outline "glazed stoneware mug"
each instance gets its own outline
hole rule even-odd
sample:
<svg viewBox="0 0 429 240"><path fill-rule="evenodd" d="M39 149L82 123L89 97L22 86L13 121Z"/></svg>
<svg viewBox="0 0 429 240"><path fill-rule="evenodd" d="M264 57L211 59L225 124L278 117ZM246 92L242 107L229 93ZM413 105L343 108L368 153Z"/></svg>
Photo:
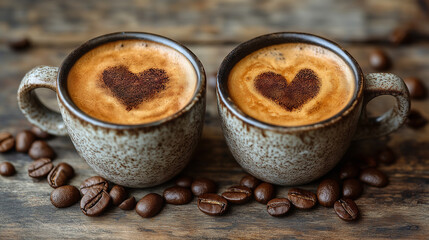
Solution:
<svg viewBox="0 0 429 240"><path fill-rule="evenodd" d="M160 184L170 179L176 175L187 165L193 154L201 136L204 119L206 95L206 78L204 68L196 56L184 46L170 39L149 33L126 32L104 35L90 40L79 47L67 56L60 67L39 66L28 72L22 80L18 92L18 101L20 109L31 123L48 132L55 135L69 135L78 153L99 175L117 184L129 187L141 188ZM189 60L195 70L197 78L196 89L190 102L177 113L157 121L138 125L129 125L115 124L102 121L87 115L74 104L67 90L67 79L68 73L75 62L86 53L96 47L109 42L129 39L140 39L159 43L175 49ZM50 110L42 104L33 90L37 88L47 88L56 92L60 113Z"/></svg>
<svg viewBox="0 0 429 240"><path fill-rule="evenodd" d="M247 172L264 181L281 185L297 185L307 183L324 175L338 163L353 140L383 136L399 128L405 120L410 107L409 93L403 81L398 76L387 73L373 73L365 75L358 64L352 56L337 44L329 40L310 34L303 33L281 32L261 36L243 43L238 46L225 57L218 71L216 88L218 109L221 120L221 124L227 144L235 159ZM352 98L342 110L328 119L313 124L290 127L274 125L263 122L251 117L243 112L232 100L229 93L227 83L231 69L244 57L262 48L283 43L305 43L320 46L333 52L337 55L351 68L356 86ZM396 100L396 105L382 116L375 118L368 117L365 110L366 104L372 99L381 95L392 95Z"/></svg>

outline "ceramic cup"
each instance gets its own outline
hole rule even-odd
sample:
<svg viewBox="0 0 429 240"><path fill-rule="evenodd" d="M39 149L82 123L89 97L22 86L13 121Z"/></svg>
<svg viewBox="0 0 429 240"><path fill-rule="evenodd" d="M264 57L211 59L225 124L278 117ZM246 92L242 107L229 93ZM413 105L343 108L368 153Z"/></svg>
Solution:
<svg viewBox="0 0 429 240"><path fill-rule="evenodd" d="M387 73L375 73L364 75L359 65L350 54L334 42L311 34L283 32L261 36L240 44L225 58L220 67L217 78L217 101L223 132L230 150L238 163L249 173L264 181L281 185L295 185L304 184L323 176L336 165L344 154L352 140L377 137L390 133L401 126L405 120L410 107L409 93L404 83L398 76ZM284 43L306 43L321 46L332 51L342 58L350 67L354 75L356 86L354 95L345 108L329 119L312 124L294 127L286 127L268 124L257 120L243 113L234 103L229 96L227 84L229 73L236 63L249 54L259 49L269 46ZM367 117L365 106L371 99L381 95L391 95L396 98L396 105L390 110L381 116L376 118Z"/></svg>
<svg viewBox="0 0 429 240"><path fill-rule="evenodd" d="M90 40L79 47L67 56L60 67L39 66L28 72L22 80L18 92L18 101L20 109L31 123L48 132L55 135L69 135L76 149L82 158L101 176L117 184L129 187L147 187L157 185L170 179L177 174L186 166L193 154L197 144L201 136L204 119L206 95L206 78L203 66L196 56L184 46L174 41L161 36L147 33L126 32L109 34ZM83 55L90 50L105 43L125 39L142 39L160 43L168 46L183 54L191 63L195 69L197 76L197 86L192 99L185 107L178 112L168 117L158 121L139 125L123 125L104 122L89 116L79 109L71 100L67 90L67 75L74 63ZM56 92L60 113L54 112L43 105L32 90L38 88L47 88Z"/></svg>

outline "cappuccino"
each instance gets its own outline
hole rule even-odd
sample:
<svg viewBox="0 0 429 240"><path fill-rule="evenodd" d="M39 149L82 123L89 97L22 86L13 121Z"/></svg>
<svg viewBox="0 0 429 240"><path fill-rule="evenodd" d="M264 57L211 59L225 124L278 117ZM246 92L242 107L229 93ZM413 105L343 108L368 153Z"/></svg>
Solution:
<svg viewBox="0 0 429 240"><path fill-rule="evenodd" d="M174 49L162 44L145 40L121 40L104 44L93 49L82 56L73 66L68 74L67 85L69 95L78 108L90 116L109 123L133 125L158 121L176 113L186 106L192 99L197 85L197 77L194 67L186 57Z"/></svg>
<svg viewBox="0 0 429 240"><path fill-rule="evenodd" d="M233 102L246 114L260 121L279 126L296 126L312 124L328 119L342 110L350 101L355 90L355 78L349 66L339 56L327 49L316 45L301 43L286 43L262 48L241 59L232 69L228 78L228 91Z"/></svg>

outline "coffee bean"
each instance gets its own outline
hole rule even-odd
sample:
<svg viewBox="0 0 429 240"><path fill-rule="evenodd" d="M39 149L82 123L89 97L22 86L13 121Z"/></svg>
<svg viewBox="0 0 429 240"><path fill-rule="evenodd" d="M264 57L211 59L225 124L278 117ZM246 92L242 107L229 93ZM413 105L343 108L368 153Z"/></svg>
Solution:
<svg viewBox="0 0 429 240"><path fill-rule="evenodd" d="M359 176L360 169L359 168L356 164L350 163L346 163L341 169L339 175L339 177L341 180L349 178L355 178Z"/></svg>
<svg viewBox="0 0 429 240"><path fill-rule="evenodd" d="M177 182L175 182L177 186L188 188L191 188L192 183L193 179L192 177L186 176L181 176L183 177L179 177L176 181Z"/></svg>
<svg viewBox="0 0 429 240"><path fill-rule="evenodd" d="M47 139L51 137L52 136L48 133L39 128L34 126L31 130L36 137L40 139Z"/></svg>
<svg viewBox="0 0 429 240"><path fill-rule="evenodd" d="M290 188L288 192L288 198L295 207L302 209L307 209L311 208L315 206L317 202L317 198L315 194L309 191L303 189L295 188Z"/></svg>
<svg viewBox="0 0 429 240"><path fill-rule="evenodd" d="M407 122L407 124L410 128L417 129L424 127L426 125L427 121L419 112L415 110L411 110L408 115Z"/></svg>
<svg viewBox="0 0 429 240"><path fill-rule="evenodd" d="M88 190L93 188L107 191L109 184L107 180L99 176L93 176L83 181L80 186L80 191L84 196Z"/></svg>
<svg viewBox="0 0 429 240"><path fill-rule="evenodd" d="M104 212L108 207L111 200L110 195L104 190L97 189L93 188L94 189L89 189L86 193L82 198L80 203L80 207L83 213L88 216L97 216Z"/></svg>
<svg viewBox="0 0 429 240"><path fill-rule="evenodd" d="M8 44L11 49L15 51L22 51L28 49L31 45L31 43L29 39L27 38L23 38L19 39L14 39L9 41Z"/></svg>
<svg viewBox="0 0 429 240"><path fill-rule="evenodd" d="M119 185L115 185L110 191L109 194L111 198L113 205L117 206L123 202L126 198L128 194L127 193L124 187Z"/></svg>
<svg viewBox="0 0 429 240"><path fill-rule="evenodd" d="M36 141L34 141L31 146L28 153L31 158L37 160L35 159L44 158L48 158L53 159L55 156L55 154L51 147L44 141L38 140Z"/></svg>
<svg viewBox="0 0 429 240"><path fill-rule="evenodd" d="M390 67L391 63L391 62L388 56L383 50L379 49L375 49L370 53L369 60L371 67L378 71L381 71L386 70Z"/></svg>
<svg viewBox="0 0 429 240"><path fill-rule="evenodd" d="M223 215L226 211L228 207L228 201L224 198L216 194L210 193L206 193L201 195L200 195L197 202L199 210L208 215L214 216Z"/></svg>
<svg viewBox="0 0 429 240"><path fill-rule="evenodd" d="M209 179L205 178L201 178L194 180L191 186L192 193L196 196L200 196L201 194L208 193L214 193L218 190L217 189L216 183Z"/></svg>
<svg viewBox="0 0 429 240"><path fill-rule="evenodd" d="M317 191L317 198L319 203L323 206L328 207L332 207L336 201L340 198L340 187L338 182L332 179L324 179L319 185Z"/></svg>
<svg viewBox="0 0 429 240"><path fill-rule="evenodd" d="M74 176L74 170L69 164L65 163L60 163L50 171L47 178L49 185L54 188L57 188L66 184L68 180Z"/></svg>
<svg viewBox="0 0 429 240"><path fill-rule="evenodd" d="M341 199L335 202L334 207L334 209L336 213L342 220L349 221L355 220L358 218L359 214L359 210L357 206L353 200L349 199L345 198L347 199Z"/></svg>
<svg viewBox="0 0 429 240"><path fill-rule="evenodd" d="M356 199L360 197L363 191L363 187L360 181L356 179L350 178L352 179L345 179L343 183L342 194L344 198Z"/></svg>
<svg viewBox="0 0 429 240"><path fill-rule="evenodd" d="M376 156L365 156L361 158L361 168L374 168L378 166L378 160Z"/></svg>
<svg viewBox="0 0 429 240"><path fill-rule="evenodd" d="M391 33L389 37L389 41L394 44L397 45L399 45L408 42L411 38L412 34L412 30L411 26L407 26L409 25L405 26L400 26L394 29Z"/></svg>
<svg viewBox="0 0 429 240"><path fill-rule="evenodd" d="M75 187L70 185L66 185L57 188L52 191L50 198L51 202L55 207L60 208L64 208L69 207L73 205L80 200L80 194L79 190Z"/></svg>
<svg viewBox="0 0 429 240"><path fill-rule="evenodd" d="M134 196L131 197L123 201L118 207L123 210L132 210L134 209L136 205L136 201Z"/></svg>
<svg viewBox="0 0 429 240"><path fill-rule="evenodd" d="M426 97L427 93L425 86L423 84L419 78L413 77L407 77L409 78L404 78L404 81L409 91L411 98L416 99L423 99Z"/></svg>
<svg viewBox="0 0 429 240"><path fill-rule="evenodd" d="M267 212L272 216L278 217L283 216L290 210L291 206L291 205L290 201L286 198L274 198L267 203Z"/></svg>
<svg viewBox="0 0 429 240"><path fill-rule="evenodd" d="M247 202L251 199L252 195L252 191L250 188L243 186L231 186L233 187L229 187L226 191L222 193L222 197L223 197L230 202L236 204L243 204Z"/></svg>
<svg viewBox="0 0 429 240"><path fill-rule="evenodd" d="M360 175L360 181L369 185L377 187L384 187L388 184L388 180L386 175L382 172L379 170L375 168L367 168L362 171Z"/></svg>
<svg viewBox="0 0 429 240"><path fill-rule="evenodd" d="M15 141L13 137L10 133L6 132L1 132L0 135L0 151L1 153L6 152L12 149L15 145Z"/></svg>
<svg viewBox="0 0 429 240"><path fill-rule="evenodd" d="M30 148L32 143L35 141L36 137L32 132L28 130L26 130L19 132L16 136L16 143L15 147L16 151L20 152L24 152L24 153L28 152Z"/></svg>
<svg viewBox="0 0 429 240"><path fill-rule="evenodd" d="M387 164L391 164L395 161L395 157L396 159L394 152L389 148L387 147L383 149L378 153L378 161Z"/></svg>
<svg viewBox="0 0 429 240"><path fill-rule="evenodd" d="M11 176L15 174L16 172L15 168L12 163L6 162L4 162L0 164L0 175L3 176Z"/></svg>
<svg viewBox="0 0 429 240"><path fill-rule="evenodd" d="M169 188L165 189L163 195L165 200L167 204L181 205L189 203L192 199L192 193L190 189L188 188L181 187L177 186L174 186Z"/></svg>
<svg viewBox="0 0 429 240"><path fill-rule="evenodd" d="M28 168L28 175L33 178L41 178L47 176L53 168L54 167L50 159L48 158L41 158L31 163Z"/></svg>
<svg viewBox="0 0 429 240"><path fill-rule="evenodd" d="M243 177L240 182L240 185L243 186L247 187L253 190L259 185L261 181L253 176L251 175L247 175Z"/></svg>
<svg viewBox="0 0 429 240"><path fill-rule="evenodd" d="M256 187L254 191L254 199L260 203L266 204L269 201L274 197L274 187L273 185L269 183L263 182Z"/></svg>
<svg viewBox="0 0 429 240"><path fill-rule="evenodd" d="M136 207L136 211L141 217L145 218L149 218L154 216L158 214L162 209L164 205L164 199L158 194L154 193L150 193L145 196L137 203Z"/></svg>

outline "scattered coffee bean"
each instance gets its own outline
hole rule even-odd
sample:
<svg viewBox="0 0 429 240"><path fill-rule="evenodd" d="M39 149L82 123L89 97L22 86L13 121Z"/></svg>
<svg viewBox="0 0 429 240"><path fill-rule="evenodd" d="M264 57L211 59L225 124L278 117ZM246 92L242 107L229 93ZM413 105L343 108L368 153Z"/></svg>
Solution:
<svg viewBox="0 0 429 240"><path fill-rule="evenodd" d="M340 198L340 187L338 182L332 179L324 179L319 185L317 191L317 198L319 203L323 206L328 207L332 207L336 201Z"/></svg>
<svg viewBox="0 0 429 240"><path fill-rule="evenodd" d="M361 158L360 159L360 167L363 169L370 167L368 168L373 168L378 166L377 157L375 156L365 156Z"/></svg>
<svg viewBox="0 0 429 240"><path fill-rule="evenodd" d="M382 172L379 170L375 168L367 168L362 171L360 175L360 181L369 185L377 187L383 187L387 185L388 184L388 180L386 175Z"/></svg>
<svg viewBox="0 0 429 240"><path fill-rule="evenodd" d="M94 189L89 189L86 193L82 198L80 203L80 207L83 213L88 216L97 216L104 212L107 208L108 207L111 200L109 194L104 190L97 189L93 188Z"/></svg>
<svg viewBox="0 0 429 240"><path fill-rule="evenodd" d="M206 193L201 195L198 197L198 202L197 202L199 210L208 215L215 216L222 215L226 212L228 205L228 201L224 198L216 194L210 193Z"/></svg>
<svg viewBox="0 0 429 240"><path fill-rule="evenodd" d="M118 207L123 210L132 210L134 209L136 205L136 201L134 196L131 197L123 201Z"/></svg>
<svg viewBox="0 0 429 240"><path fill-rule="evenodd" d="M189 203L192 199L192 193L190 189L188 188L178 186L175 186L165 189L163 195L165 200L167 204L181 205Z"/></svg>
<svg viewBox="0 0 429 240"><path fill-rule="evenodd" d="M247 187L253 190L259 185L261 181L253 176L251 175L247 175L243 177L240 182L240 185L243 186Z"/></svg>
<svg viewBox="0 0 429 240"><path fill-rule="evenodd" d="M40 139L46 139L51 137L52 136L48 133L39 128L34 126L31 130L36 137Z"/></svg>
<svg viewBox="0 0 429 240"><path fill-rule="evenodd" d="M20 51L28 49L31 45L31 43L29 39L27 38L23 38L19 39L14 39L9 41L8 44L11 49L15 51Z"/></svg>
<svg viewBox="0 0 429 240"><path fill-rule="evenodd" d="M383 50L379 49L375 49L370 53L369 60L371 67L378 71L381 71L386 70L390 67L391 63L391 62L388 56Z"/></svg>
<svg viewBox="0 0 429 240"><path fill-rule="evenodd" d="M394 153L390 148L386 147L378 153L378 161L383 163L386 164L392 164L395 160L396 158Z"/></svg>
<svg viewBox="0 0 429 240"><path fill-rule="evenodd" d="M154 193L150 193L145 196L137 203L136 207L136 211L141 217L145 218L149 218L154 216L158 214L162 209L164 205L164 199L158 194Z"/></svg>
<svg viewBox="0 0 429 240"><path fill-rule="evenodd" d="M0 164L0 175L3 176L10 176L14 175L16 171L14 166L12 166L14 165L8 162L4 162Z"/></svg>
<svg viewBox="0 0 429 240"><path fill-rule="evenodd" d="M317 202L317 198L315 194L309 191L303 189L295 188L290 188L288 192L288 198L295 207L302 209L307 209L311 208L315 206Z"/></svg>
<svg viewBox="0 0 429 240"><path fill-rule="evenodd" d="M254 191L254 199L260 203L266 204L269 201L274 197L274 187L273 185L269 183L263 182L256 187Z"/></svg>
<svg viewBox="0 0 429 240"><path fill-rule="evenodd" d="M192 183L193 179L192 177L186 176L181 176L183 177L179 177L176 181L177 182L175 182L177 186L188 188L191 188Z"/></svg>
<svg viewBox="0 0 429 240"><path fill-rule="evenodd" d="M251 199L252 195L252 191L250 188L243 186L231 186L233 187L229 187L226 191L222 193L222 197L223 197L230 202L236 204L243 204L247 202Z"/></svg>
<svg viewBox="0 0 429 240"><path fill-rule="evenodd" d="M15 143L15 141L13 137L10 133L6 132L1 132L0 135L0 151L1 153L6 152L10 150L14 147Z"/></svg>
<svg viewBox="0 0 429 240"><path fill-rule="evenodd" d="M50 186L54 188L57 188L66 184L68 180L74 176L74 170L69 164L65 163L61 163L54 167L48 175L47 179Z"/></svg>
<svg viewBox="0 0 429 240"><path fill-rule="evenodd" d="M408 115L407 122L407 124L410 128L417 129L424 127L426 125L427 121L419 112L415 110L411 110Z"/></svg>
<svg viewBox="0 0 429 240"><path fill-rule="evenodd" d="M286 198L274 198L267 203L267 212L272 216L278 217L283 216L290 210L291 206L291 205L290 201Z"/></svg>
<svg viewBox="0 0 429 240"><path fill-rule="evenodd" d="M39 178L46 177L54 167L50 159L48 158L41 158L31 163L28 168L28 175L33 178Z"/></svg>
<svg viewBox="0 0 429 240"><path fill-rule="evenodd" d="M359 174L360 170L358 166L352 163L346 163L341 169L339 175L339 177L341 180L349 178L355 178L359 176Z"/></svg>
<svg viewBox="0 0 429 240"><path fill-rule="evenodd" d="M84 195L85 195L88 190L93 188L107 191L109 184L107 180L99 176L94 176L87 179L82 182L79 189L83 196Z"/></svg>
<svg viewBox="0 0 429 240"><path fill-rule="evenodd" d="M115 185L110 191L109 194L111 198L113 205L117 206L123 202L126 198L128 194L127 193L124 187L119 185Z"/></svg>
<svg viewBox="0 0 429 240"><path fill-rule="evenodd" d="M410 39L412 34L412 30L411 26L407 26L409 25L405 26L402 26L395 28L392 32L389 37L389 41L394 44L397 45L399 45L408 42Z"/></svg>
<svg viewBox="0 0 429 240"><path fill-rule="evenodd" d="M337 201L336 201L334 205L334 209L337 215L343 220L347 221L351 221L357 219L359 215L359 210L357 206L353 200L351 199L341 199Z"/></svg>
<svg viewBox="0 0 429 240"><path fill-rule="evenodd" d="M363 191L363 187L360 181L356 179L350 178L352 179L347 179L343 181L343 183L342 194L344 198L356 199L360 197Z"/></svg>
<svg viewBox="0 0 429 240"><path fill-rule="evenodd" d="M217 189L216 183L209 179L205 178L199 178L195 180L194 180L191 186L192 193L196 196L200 196L201 194L208 193L214 193L218 190Z"/></svg>
<svg viewBox="0 0 429 240"><path fill-rule="evenodd" d="M66 185L57 188L52 191L50 198L51 202L55 207L60 208L64 208L72 206L74 204L79 201L81 196L79 190L75 187L70 185Z"/></svg>
<svg viewBox="0 0 429 240"><path fill-rule="evenodd" d="M28 130L26 130L19 132L16 136L16 143L15 147L16 151L20 152L24 152L24 153L28 152L30 148L32 143L35 141L36 137L32 132Z"/></svg>
<svg viewBox="0 0 429 240"><path fill-rule="evenodd" d="M53 150L45 141L37 140L38 141L34 141L31 146L28 153L29 155L32 159L47 158L53 159L55 156L55 154Z"/></svg>
<svg viewBox="0 0 429 240"><path fill-rule="evenodd" d="M409 91L411 98L416 99L423 99L426 97L427 93L426 89L421 80L415 77L407 77L409 78L404 78L404 81Z"/></svg>

